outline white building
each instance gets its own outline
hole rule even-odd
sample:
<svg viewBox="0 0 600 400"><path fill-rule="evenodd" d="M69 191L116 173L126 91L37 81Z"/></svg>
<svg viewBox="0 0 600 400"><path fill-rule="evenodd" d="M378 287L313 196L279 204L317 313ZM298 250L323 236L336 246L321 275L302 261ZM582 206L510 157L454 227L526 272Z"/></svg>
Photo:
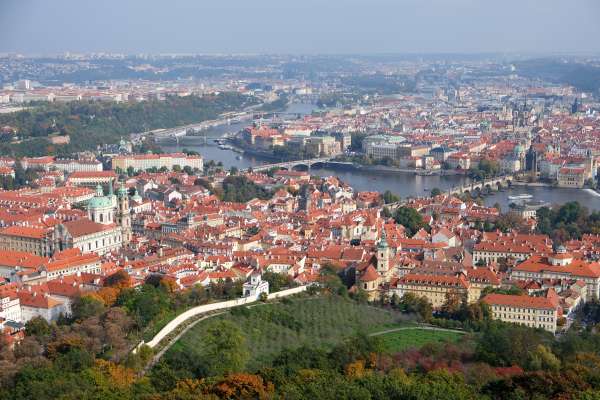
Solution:
<svg viewBox="0 0 600 400"><path fill-rule="evenodd" d="M244 283L243 288L244 297L248 297L259 298L262 293L269 294L269 283L262 280L260 272L256 271L251 274L249 282Z"/></svg>

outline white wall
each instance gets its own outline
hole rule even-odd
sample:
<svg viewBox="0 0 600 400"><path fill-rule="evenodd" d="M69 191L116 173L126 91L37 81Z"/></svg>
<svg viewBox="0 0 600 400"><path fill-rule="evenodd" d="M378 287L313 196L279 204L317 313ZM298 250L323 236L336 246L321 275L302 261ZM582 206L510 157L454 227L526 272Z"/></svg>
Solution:
<svg viewBox="0 0 600 400"><path fill-rule="evenodd" d="M190 318L205 313L213 311L226 309L255 302L257 302L257 298L241 298L239 299L216 303L207 304L196 307L186 311L179 315L171 321L162 329L158 332L152 340L145 344L152 348L159 344L162 340L177 328L181 324ZM302 292L306 290L308 286L301 286L269 294L268 299L274 299L288 296Z"/></svg>

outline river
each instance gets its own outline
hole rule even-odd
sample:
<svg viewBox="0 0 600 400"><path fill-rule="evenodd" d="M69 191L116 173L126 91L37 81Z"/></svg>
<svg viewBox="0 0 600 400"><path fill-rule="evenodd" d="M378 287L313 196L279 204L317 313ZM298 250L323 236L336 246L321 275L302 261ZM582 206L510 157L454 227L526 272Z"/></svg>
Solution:
<svg viewBox="0 0 600 400"><path fill-rule="evenodd" d="M436 187L443 190L468 182L466 177L458 175L441 176L437 175L427 176L420 176L410 173L375 172L371 171L324 168L312 168L311 174L321 176L328 176L335 175L359 191L377 191L382 192L389 190L403 198L423 196L427 195L428 191ZM518 194L531 194L534 200L544 201L553 204L562 204L569 201L577 201L591 210L600 210L600 195L585 190L543 187L525 187L519 186L500 192L496 192L484 198L485 204L491 206L496 203L500 204L502 210L507 210L509 202L508 196ZM221 161L226 169L234 166L241 169L271 162L247 155L241 155L231 150L222 150L210 139L206 144L181 146L163 144L162 148L167 152L180 151L184 148L196 151L207 160ZM249 121L237 124L225 125L213 128L209 132L211 137L218 136L230 132L236 132L244 128ZM291 103L285 111L289 113L307 114L316 109L315 105L303 103Z"/></svg>

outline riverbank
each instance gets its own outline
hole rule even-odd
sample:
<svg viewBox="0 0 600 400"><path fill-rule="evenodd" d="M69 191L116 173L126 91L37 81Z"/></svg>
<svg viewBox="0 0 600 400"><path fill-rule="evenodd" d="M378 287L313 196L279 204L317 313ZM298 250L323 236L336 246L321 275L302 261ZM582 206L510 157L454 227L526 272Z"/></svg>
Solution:
<svg viewBox="0 0 600 400"><path fill-rule="evenodd" d="M373 191L384 192L388 190L402 198L427 196L433 188L438 188L443 191L458 186L470 183L470 179L463 174L443 170L440 174L428 175L417 175L414 170L401 172L384 166L369 166L369 168L356 168L351 164L337 164L333 163L311 168L311 175L324 176L337 176L341 180L352 186L356 191ZM589 190L557 188L550 186L535 184L513 182L513 187L500 192L494 192L484 198L485 204L492 206L496 203L500 204L503 210L507 210L510 203L508 196L523 194L531 194L535 200L540 200L552 204L563 204L569 201L577 201L591 210L600 210L599 193ZM241 154L229 149L220 149L212 139L206 142L193 145L176 145L160 146L167 152L180 151L185 148L196 151L207 160L214 160L222 163L225 169L235 167L241 170L250 168L279 160L275 158L264 158L262 153L248 152L246 148L240 148L247 153ZM207 134L211 137L221 137L232 131L243 129L244 123L212 128ZM291 103L285 112L309 114L314 108L309 104Z"/></svg>
<svg viewBox="0 0 600 400"><path fill-rule="evenodd" d="M515 181L511 184L515 186L532 187L556 187L552 184L543 182L527 182L519 181Z"/></svg>

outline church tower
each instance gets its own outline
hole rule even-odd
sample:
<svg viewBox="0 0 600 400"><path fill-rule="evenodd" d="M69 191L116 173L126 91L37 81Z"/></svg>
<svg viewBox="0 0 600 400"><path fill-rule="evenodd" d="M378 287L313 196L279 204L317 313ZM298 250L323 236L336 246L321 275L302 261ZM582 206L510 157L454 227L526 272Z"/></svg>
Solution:
<svg viewBox="0 0 600 400"><path fill-rule="evenodd" d="M117 191L117 203L116 222L121 226L122 232L122 241L125 246L131 241L132 234L131 223L131 218L129 204L128 192L123 183L121 185Z"/></svg>
<svg viewBox="0 0 600 400"><path fill-rule="evenodd" d="M389 270L390 254L390 249L387 242L386 237L385 229L383 228L382 236L378 244L377 249L377 271L382 275L386 276Z"/></svg>
<svg viewBox="0 0 600 400"><path fill-rule="evenodd" d="M114 223L114 210L112 202L109 196L105 196L101 185L98 185L96 191L96 195L89 201L87 206L89 219L93 221L104 225L108 225Z"/></svg>

